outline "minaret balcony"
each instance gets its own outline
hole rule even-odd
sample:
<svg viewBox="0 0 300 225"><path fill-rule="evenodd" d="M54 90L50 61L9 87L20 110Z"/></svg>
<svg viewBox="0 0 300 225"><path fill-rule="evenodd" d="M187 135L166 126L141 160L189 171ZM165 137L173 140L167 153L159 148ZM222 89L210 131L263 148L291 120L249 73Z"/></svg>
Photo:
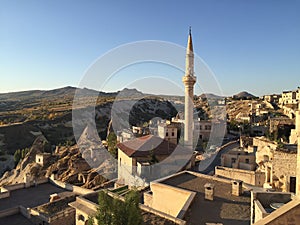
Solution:
<svg viewBox="0 0 300 225"><path fill-rule="evenodd" d="M184 84L193 84L191 85L195 84L196 80L196 76L190 75L188 76L183 76L182 81Z"/></svg>

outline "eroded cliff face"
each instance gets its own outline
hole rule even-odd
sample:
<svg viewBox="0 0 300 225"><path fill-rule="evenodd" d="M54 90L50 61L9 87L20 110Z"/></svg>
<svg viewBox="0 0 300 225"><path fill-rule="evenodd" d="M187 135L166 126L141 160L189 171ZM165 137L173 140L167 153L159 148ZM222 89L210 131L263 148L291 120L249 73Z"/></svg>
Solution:
<svg viewBox="0 0 300 225"><path fill-rule="evenodd" d="M4 185L23 182L25 174L30 174L32 180L49 176L56 171L59 180L87 187L93 187L99 185L106 180L106 178L110 180L116 178L116 163L114 159L108 155L106 148L102 145L101 140L105 140L110 131L118 132L117 131L132 125L140 125L154 118L158 117L164 119L169 119L176 116L180 107L168 101L156 98L142 98L137 100L129 99L124 99L117 101L103 103L95 108L95 120L97 131L90 132L89 129L85 129L87 124L79 120L78 123L83 123L80 132L79 145L75 145L68 147L57 147L50 157L46 160L44 164L36 163L36 154L47 152L51 152L51 145L57 145L68 140L74 141L73 129L74 123L70 112L62 118L57 118L53 120L38 122L31 121L30 125L34 124L35 128L34 132L28 128L22 137L29 133L31 138L36 138L28 153L23 160L19 162L15 169L7 172L3 176L0 180L0 185ZM15 137L14 141L22 142L22 139ZM81 113L86 113L86 109L78 109ZM11 135L15 132L11 127ZM27 124L21 125L27 127Z"/></svg>
<svg viewBox="0 0 300 225"><path fill-rule="evenodd" d="M98 186L108 180L96 171L100 168L91 168L91 167L82 156L82 152L79 150L77 145L72 146L68 147L64 146L56 148L55 152L46 158L43 164L36 162L36 155L47 152L49 144L44 136L39 136L34 142L30 150L27 154L24 159L19 162L15 169L10 171L6 172L0 180L0 186L24 182L24 175L29 174L32 181L42 178L49 177L54 171L57 175L57 179L65 182L81 186L88 188L92 188Z"/></svg>

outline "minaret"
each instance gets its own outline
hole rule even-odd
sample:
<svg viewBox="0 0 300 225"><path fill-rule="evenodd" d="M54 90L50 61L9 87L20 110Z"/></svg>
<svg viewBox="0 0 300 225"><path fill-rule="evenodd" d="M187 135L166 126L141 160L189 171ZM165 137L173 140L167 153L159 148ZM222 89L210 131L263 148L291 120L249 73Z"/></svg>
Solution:
<svg viewBox="0 0 300 225"><path fill-rule="evenodd" d="M296 178L296 195L300 200L300 103L298 103L298 111L296 111L296 117L295 121L296 127L295 126L297 138L297 161Z"/></svg>
<svg viewBox="0 0 300 225"><path fill-rule="evenodd" d="M189 30L188 43L187 42L186 56L186 64L185 75L182 79L183 82L185 87L185 97L184 126L184 145L189 148L192 148L193 142L193 107L194 89L194 85L196 81L196 77L194 75L194 59L193 46L192 42L191 27Z"/></svg>

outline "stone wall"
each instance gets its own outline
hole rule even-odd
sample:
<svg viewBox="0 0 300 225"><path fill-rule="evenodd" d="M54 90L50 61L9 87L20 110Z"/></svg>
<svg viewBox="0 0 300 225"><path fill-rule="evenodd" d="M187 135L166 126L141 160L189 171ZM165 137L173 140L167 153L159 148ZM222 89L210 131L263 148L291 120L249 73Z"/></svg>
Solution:
<svg viewBox="0 0 300 225"><path fill-rule="evenodd" d="M262 219L268 215L268 214L265 210L264 208L258 200L254 200L254 207L255 215L254 222L256 222Z"/></svg>
<svg viewBox="0 0 300 225"><path fill-rule="evenodd" d="M141 209L147 212L151 213L160 217L163 218L167 219L175 223L175 224L182 225L186 225L186 221L183 220L172 216L162 212L156 210L145 205L141 204L140 205L139 204L140 208Z"/></svg>
<svg viewBox="0 0 300 225"><path fill-rule="evenodd" d="M263 186L263 184L265 180L265 174L264 172L260 172L250 171L238 169L229 168L217 166L215 169L215 175L232 179L241 180L246 183L249 184L257 186Z"/></svg>
<svg viewBox="0 0 300 225"><path fill-rule="evenodd" d="M50 218L49 219L49 224L52 225L74 225L75 223L75 209L71 208L68 208L68 209L61 212Z"/></svg>
<svg viewBox="0 0 300 225"><path fill-rule="evenodd" d="M291 200L291 194L289 193L275 192L252 192L251 195L251 222L255 223L261 220L269 215L273 215L274 211L271 213L266 211L266 209L271 209L271 203L275 203L277 202L284 203L288 204Z"/></svg>
<svg viewBox="0 0 300 225"><path fill-rule="evenodd" d="M60 181L56 180L52 178L49 178L49 181L55 185L56 185L62 188L73 192L77 194L82 195L92 193L95 191L88 189L84 188L74 185L70 184Z"/></svg>
<svg viewBox="0 0 300 225"><path fill-rule="evenodd" d="M287 153L279 151L274 151L272 165L272 172L273 172L272 176L272 180L275 187L276 188L283 191L289 191L290 189L290 177L296 177L297 156L297 154L295 153Z"/></svg>
<svg viewBox="0 0 300 225"><path fill-rule="evenodd" d="M0 199L10 197L10 191L12 191L20 189L26 188L26 187L25 183L19 183L15 184L9 185L2 187L0 187ZM30 186L38 185L41 184L46 183L48 182L48 178L44 178L40 179L35 182L30 182Z"/></svg>
<svg viewBox="0 0 300 225"><path fill-rule="evenodd" d="M69 206L73 207L76 211L76 213L74 217L76 222L76 225L86 225L86 221L88 220L89 216L93 216L96 213L98 205L97 204L90 201L81 196L77 197L76 196L76 201L74 202L69 203Z"/></svg>
<svg viewBox="0 0 300 225"><path fill-rule="evenodd" d="M19 211L19 207L16 207L8 209L4 210L1 210L0 213L0 218L1 218L13 215L18 214L20 210Z"/></svg>
<svg viewBox="0 0 300 225"><path fill-rule="evenodd" d="M14 184L6 186L4 187L9 191L11 191L25 188L25 183L17 183L19 184Z"/></svg>
<svg viewBox="0 0 300 225"><path fill-rule="evenodd" d="M274 142L267 140L264 138L253 138L253 146L255 146L257 147L256 158L256 162L258 165L261 161L262 162L266 161L266 157L264 156L268 156L268 161L273 159L273 151L276 150L277 146L278 145Z"/></svg>
<svg viewBox="0 0 300 225"><path fill-rule="evenodd" d="M286 225L284 224L293 225L297 225L299 224L300 212L300 201L298 200L294 200L290 202L289 202L264 218L256 222L254 225Z"/></svg>

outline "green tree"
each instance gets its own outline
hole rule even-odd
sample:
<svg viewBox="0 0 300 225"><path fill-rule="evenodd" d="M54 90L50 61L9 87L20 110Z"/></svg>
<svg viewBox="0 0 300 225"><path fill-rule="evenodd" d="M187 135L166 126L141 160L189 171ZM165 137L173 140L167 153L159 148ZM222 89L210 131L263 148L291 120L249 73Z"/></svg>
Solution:
<svg viewBox="0 0 300 225"><path fill-rule="evenodd" d="M125 197L125 204L126 214L128 215L127 219L127 223L124 224L131 225L139 225L143 223L141 211L139 207L139 193L136 191L130 191Z"/></svg>
<svg viewBox="0 0 300 225"><path fill-rule="evenodd" d="M24 159L27 154L30 150L30 148L24 148L26 149L22 149L21 159Z"/></svg>
<svg viewBox="0 0 300 225"><path fill-rule="evenodd" d="M113 214L113 203L111 197L107 195L104 191L102 191L99 193L98 202L99 204L97 212L96 218L98 222L98 225L112 225L113 219L112 220Z"/></svg>
<svg viewBox="0 0 300 225"><path fill-rule="evenodd" d="M136 191L130 191L125 197L125 202L118 199L110 197L105 191L100 191L98 199L99 204L97 212L95 217L99 225L141 225L143 221L142 218L141 211L139 207L139 193ZM89 218L89 225L93 225L93 218Z"/></svg>
<svg viewBox="0 0 300 225"><path fill-rule="evenodd" d="M110 132L107 138L108 150L116 159L117 157L117 137L115 133L114 132Z"/></svg>
<svg viewBox="0 0 300 225"><path fill-rule="evenodd" d="M14 154L14 158L15 164L18 164L21 158L21 152L19 148L18 150L16 150Z"/></svg>

